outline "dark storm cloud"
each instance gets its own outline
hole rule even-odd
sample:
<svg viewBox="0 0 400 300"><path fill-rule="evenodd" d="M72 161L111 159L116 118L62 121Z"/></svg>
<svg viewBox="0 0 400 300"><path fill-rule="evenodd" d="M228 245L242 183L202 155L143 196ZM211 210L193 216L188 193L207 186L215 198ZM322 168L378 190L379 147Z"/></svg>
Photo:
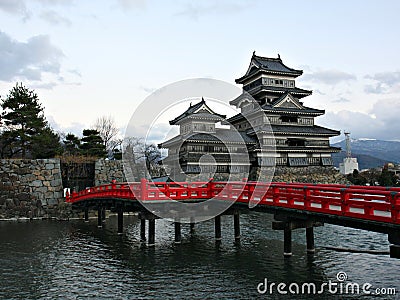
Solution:
<svg viewBox="0 0 400 300"><path fill-rule="evenodd" d="M5 33L0 31L0 81L11 81L16 79L41 80L43 73L51 73L56 75L60 74L61 63L60 62L64 56L63 52L52 44L48 35L40 35L32 37L25 42L16 41Z"/></svg>

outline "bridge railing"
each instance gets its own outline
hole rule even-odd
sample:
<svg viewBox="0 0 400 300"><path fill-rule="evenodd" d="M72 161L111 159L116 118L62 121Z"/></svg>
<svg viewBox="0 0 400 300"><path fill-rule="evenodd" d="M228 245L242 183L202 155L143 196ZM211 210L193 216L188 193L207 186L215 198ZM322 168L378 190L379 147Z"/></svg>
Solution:
<svg viewBox="0 0 400 300"><path fill-rule="evenodd" d="M140 182L132 183L114 183L88 188L82 191L68 195L66 201L72 203L95 198L114 198L132 200L152 201L156 202L170 200L179 201L214 198L225 201L233 201L241 203L257 202L261 206L270 206L287 208L331 215L336 215L381 222L400 224L400 188L395 187L390 188L371 186L352 186L329 184L311 184L275 182L271 183L251 182L216 182L212 181L206 182L173 182L169 183L163 182L150 182L144 179Z"/></svg>

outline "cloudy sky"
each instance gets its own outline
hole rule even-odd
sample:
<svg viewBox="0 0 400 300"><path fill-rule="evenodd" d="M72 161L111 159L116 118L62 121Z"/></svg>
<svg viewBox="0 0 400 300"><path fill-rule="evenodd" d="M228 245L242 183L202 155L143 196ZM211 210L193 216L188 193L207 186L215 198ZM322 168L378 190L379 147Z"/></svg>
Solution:
<svg viewBox="0 0 400 300"><path fill-rule="evenodd" d="M400 140L399 118L400 114L400 32L400 1L273 1L251 0L247 1L223 0L190 1L114 0L91 1L87 0L0 0L0 95L6 96L16 82L22 82L27 86L36 90L45 108L45 114L56 130L79 133L83 127L89 127L98 116L113 115L121 129L125 127L136 107L153 91L166 85L183 79L204 77L217 79L232 83L246 71L253 49L258 55L274 57L279 53L286 65L305 70L297 85L314 91L312 96L305 98L305 105L326 110L326 115L317 119L317 123L334 129L351 131L354 138L377 138L391 140Z"/></svg>

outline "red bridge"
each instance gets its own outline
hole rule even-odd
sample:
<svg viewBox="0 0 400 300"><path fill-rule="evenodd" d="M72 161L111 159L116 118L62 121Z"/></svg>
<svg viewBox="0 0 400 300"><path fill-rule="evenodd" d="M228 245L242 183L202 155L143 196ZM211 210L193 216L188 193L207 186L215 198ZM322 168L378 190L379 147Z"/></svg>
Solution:
<svg viewBox="0 0 400 300"><path fill-rule="evenodd" d="M123 211L136 211L140 213L141 223L141 238L145 241L145 219L149 220L149 245L154 245L154 227L156 216L145 210L138 200L154 204L170 202L201 202L212 198L223 201L233 202L231 207L223 214L234 214L235 239L240 239L239 212L246 213L253 211L262 211L274 214L273 229L284 230L284 256L291 256L291 230L298 228L306 228L307 244L308 251L314 251L313 227L327 223L379 232L388 234L390 245L390 256L400 258L400 188L391 188L372 186L352 186L329 184L282 183L278 182L267 183L253 182L190 182L169 183L149 182L145 179L137 183L115 183L93 187L67 196L66 202L72 203L74 209L84 209L86 221L88 217L88 209L98 209L98 221L100 227L104 217L105 208L118 212L118 231L122 233ZM181 224L177 219L175 223L175 242L179 243L181 239ZM215 221L215 235L217 240L221 238L220 216L216 216ZM251 201L255 201L259 204L252 208L248 207ZM193 221L191 228L195 225Z"/></svg>

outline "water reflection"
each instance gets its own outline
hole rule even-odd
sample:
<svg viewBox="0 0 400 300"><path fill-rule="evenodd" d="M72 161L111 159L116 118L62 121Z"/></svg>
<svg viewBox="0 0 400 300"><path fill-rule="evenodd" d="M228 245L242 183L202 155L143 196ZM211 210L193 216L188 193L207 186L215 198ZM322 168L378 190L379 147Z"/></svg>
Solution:
<svg viewBox="0 0 400 300"><path fill-rule="evenodd" d="M95 219L86 224L82 221L58 222L41 221L22 223L0 223L0 263L1 267L0 284L0 299L102 298L106 299L161 298L203 299L208 298L252 298L262 296L257 293L257 284L267 278L269 282L301 283L310 282L318 284L336 279L336 274L340 271L346 272L352 282L368 282L378 287L395 287L399 290L400 261L391 259L386 255L374 255L363 253L350 253L319 249L313 256L306 253L304 230L294 230L293 235L293 257L284 260L282 253L283 245L283 232L271 231L271 216L260 213L241 215L241 227L242 239L240 243L234 243L233 216L222 216L222 240L219 244L214 241L214 225L212 221L196 224L195 232L191 236L188 223L182 226L182 245L173 244L173 225L165 220L156 220L156 247L150 248L140 243L140 228L136 216L125 217L124 235L117 235L116 217L108 219L104 228L99 229ZM388 244L386 235L327 225L315 229L316 246L336 246L362 249L387 250ZM286 295L288 299L307 299L306 295ZM326 299L332 295L324 294L319 298ZM283 298L275 293L272 297Z"/></svg>

